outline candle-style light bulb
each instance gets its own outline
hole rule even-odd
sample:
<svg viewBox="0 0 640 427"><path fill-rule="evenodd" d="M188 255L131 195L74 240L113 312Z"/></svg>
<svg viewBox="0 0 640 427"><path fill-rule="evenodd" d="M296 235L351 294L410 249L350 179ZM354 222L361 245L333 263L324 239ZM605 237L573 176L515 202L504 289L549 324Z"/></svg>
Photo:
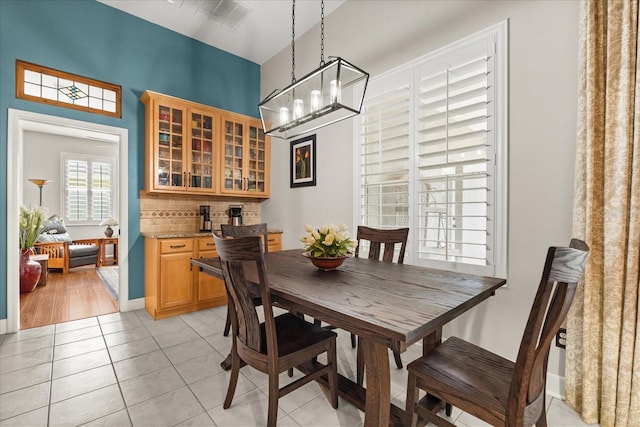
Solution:
<svg viewBox="0 0 640 427"><path fill-rule="evenodd" d="M301 118L304 114L304 103L302 99L295 99L294 102L293 116L293 120L296 120Z"/></svg>
<svg viewBox="0 0 640 427"><path fill-rule="evenodd" d="M281 126L285 125L289 123L289 109L286 107L281 107L280 110L280 124Z"/></svg>
<svg viewBox="0 0 640 427"><path fill-rule="evenodd" d="M310 109L312 113L315 112L319 111L322 107L322 102L321 91L319 90L313 90L311 91L310 104Z"/></svg>
<svg viewBox="0 0 640 427"><path fill-rule="evenodd" d="M331 80L330 85L330 97L331 103L340 103L341 101L341 82L338 80Z"/></svg>

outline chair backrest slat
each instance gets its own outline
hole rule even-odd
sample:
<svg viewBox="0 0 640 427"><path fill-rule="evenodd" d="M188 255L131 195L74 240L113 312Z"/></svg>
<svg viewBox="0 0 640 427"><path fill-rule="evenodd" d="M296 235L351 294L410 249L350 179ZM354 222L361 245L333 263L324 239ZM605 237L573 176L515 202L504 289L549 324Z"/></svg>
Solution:
<svg viewBox="0 0 640 427"><path fill-rule="evenodd" d="M264 253L268 253L268 232L267 223L259 223L261 224L247 225L237 225L221 224L221 232L223 237L235 237L233 238L251 236L261 236L263 240L262 241Z"/></svg>
<svg viewBox="0 0 640 427"><path fill-rule="evenodd" d="M401 245L397 262L402 264L405 256L409 228L393 229L376 229L364 226L358 226L356 239L359 241L355 251L355 257L359 256L361 240L366 240L370 242L368 259L372 259L381 260L385 262L393 262L396 243ZM381 254L382 245L385 246Z"/></svg>
<svg viewBox="0 0 640 427"><path fill-rule="evenodd" d="M232 309L230 313L234 334L244 345L258 352L264 347L261 341L260 323L255 306L254 297L245 276L245 268L254 268L249 264L255 264L260 282L260 295L264 309L267 341L273 341L265 344L270 347L276 345L269 283L266 273L262 247L262 239L258 236L250 236L234 238L222 238L214 235L216 249L220 259L225 283L228 293L232 300Z"/></svg>
<svg viewBox="0 0 640 427"><path fill-rule="evenodd" d="M546 371L549 352L551 343L566 316L575 294L577 286L584 273L589 247L583 242L573 238L570 247L549 247L541 281L525 329L516 361L509 394L506 417L508 425L532 425L538 419L540 408L544 401Z"/></svg>

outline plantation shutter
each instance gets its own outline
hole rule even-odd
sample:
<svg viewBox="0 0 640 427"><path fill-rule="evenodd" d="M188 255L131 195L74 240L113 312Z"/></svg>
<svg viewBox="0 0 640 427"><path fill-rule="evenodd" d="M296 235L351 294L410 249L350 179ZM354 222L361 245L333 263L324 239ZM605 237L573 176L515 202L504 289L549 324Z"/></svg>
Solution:
<svg viewBox="0 0 640 427"><path fill-rule="evenodd" d="M378 228L406 227L409 223L410 102L411 96L411 85L404 79L396 79L376 92L376 87L370 89L360 117L361 147L360 155L361 209L360 224Z"/></svg>
<svg viewBox="0 0 640 427"><path fill-rule="evenodd" d="M453 55L423 64L418 72L420 106L418 112L417 153L420 242L419 257L426 259L459 262L478 265L487 265L493 262L489 244L493 217L494 159L494 67L493 42L480 40L461 49Z"/></svg>
<svg viewBox="0 0 640 427"><path fill-rule="evenodd" d="M114 187L113 164L111 159L103 157L96 157L86 156L69 153L63 153L62 162L64 173L64 218L69 224L84 225L98 224L103 220L114 216Z"/></svg>
<svg viewBox="0 0 640 427"><path fill-rule="evenodd" d="M91 195L91 216L93 220L101 220L111 217L111 167L109 163L103 162L92 162L91 166L92 170Z"/></svg>
<svg viewBox="0 0 640 427"><path fill-rule="evenodd" d="M359 177L358 223L380 228L410 227L407 255L404 262L477 274L506 276L508 163L507 26L505 21L371 79L361 113L356 119L355 135L358 142Z"/></svg>
<svg viewBox="0 0 640 427"><path fill-rule="evenodd" d="M79 160L70 160L66 161L65 173L66 219L70 221L82 221L89 219L88 204L88 162Z"/></svg>

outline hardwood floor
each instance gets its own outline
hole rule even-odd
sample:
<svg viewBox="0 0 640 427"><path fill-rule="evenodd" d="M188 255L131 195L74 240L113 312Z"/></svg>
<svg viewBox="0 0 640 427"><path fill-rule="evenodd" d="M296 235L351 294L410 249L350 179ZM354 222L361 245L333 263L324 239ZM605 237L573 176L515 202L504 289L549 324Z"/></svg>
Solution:
<svg viewBox="0 0 640 427"><path fill-rule="evenodd" d="M20 315L21 329L25 329L89 317L112 313L118 311L118 304L99 277L94 266L74 268L66 276L55 270L49 271L48 278L46 286L38 285L34 291L29 293L20 294Z"/></svg>

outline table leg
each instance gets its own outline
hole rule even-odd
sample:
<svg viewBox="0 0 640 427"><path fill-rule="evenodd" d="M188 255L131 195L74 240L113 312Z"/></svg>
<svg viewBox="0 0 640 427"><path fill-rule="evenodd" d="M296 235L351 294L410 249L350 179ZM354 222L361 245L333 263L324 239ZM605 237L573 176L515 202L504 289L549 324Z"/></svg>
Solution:
<svg viewBox="0 0 640 427"><path fill-rule="evenodd" d="M362 337L361 344L365 359L366 379L367 383L364 427L376 427L389 425L390 413L390 372L388 351L388 347L386 346Z"/></svg>
<svg viewBox="0 0 640 427"><path fill-rule="evenodd" d="M432 350L440 344L442 339L442 329L441 327L434 330L423 338L423 356L425 356Z"/></svg>

